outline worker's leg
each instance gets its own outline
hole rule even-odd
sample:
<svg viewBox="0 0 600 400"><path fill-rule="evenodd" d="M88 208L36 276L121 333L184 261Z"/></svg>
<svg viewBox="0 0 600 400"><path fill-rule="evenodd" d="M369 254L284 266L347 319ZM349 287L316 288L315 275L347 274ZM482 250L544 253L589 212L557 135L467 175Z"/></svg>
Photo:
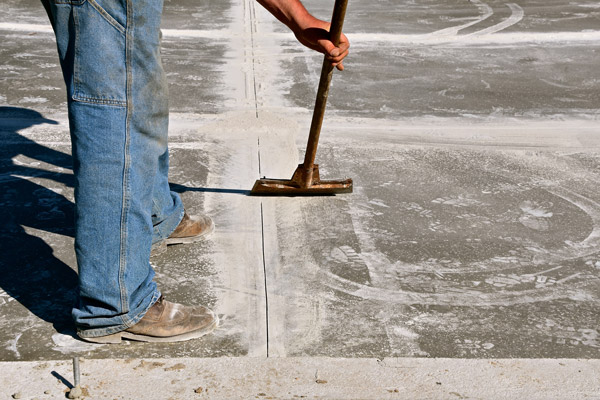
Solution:
<svg viewBox="0 0 600 400"><path fill-rule="evenodd" d="M58 48L69 97L69 114L74 160L76 215L76 247L80 284L80 299L72 314L82 337L104 336L133 326L159 297L149 260L153 231L152 209L160 157L167 151L167 129L168 117L165 79L160 60L159 45L159 30L163 0L49 0L49 8L56 34ZM175 206L178 219L182 208Z"/></svg>

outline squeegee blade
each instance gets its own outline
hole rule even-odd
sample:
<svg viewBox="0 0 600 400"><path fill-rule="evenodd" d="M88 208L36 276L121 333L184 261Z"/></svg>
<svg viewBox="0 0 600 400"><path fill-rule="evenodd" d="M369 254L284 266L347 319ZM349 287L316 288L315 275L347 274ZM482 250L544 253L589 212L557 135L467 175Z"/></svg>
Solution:
<svg viewBox="0 0 600 400"><path fill-rule="evenodd" d="M352 179L340 181L320 181L308 187L300 187L294 180L258 179L255 183L250 193L251 195L264 196L303 196L332 195L352 192Z"/></svg>

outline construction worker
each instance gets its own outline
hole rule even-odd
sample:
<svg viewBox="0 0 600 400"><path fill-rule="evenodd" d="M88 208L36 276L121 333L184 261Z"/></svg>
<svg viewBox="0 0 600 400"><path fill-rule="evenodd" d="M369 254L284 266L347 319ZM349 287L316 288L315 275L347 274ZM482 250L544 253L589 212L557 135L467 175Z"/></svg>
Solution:
<svg viewBox="0 0 600 400"><path fill-rule="evenodd" d="M167 125L168 121L167 84L160 57L160 29L163 0L42 0L53 26L68 97L68 107L75 180L75 246L79 275L79 297L72 313L80 338L99 343L117 343L124 339L167 342L194 339L211 331L218 325L218 317L204 306L186 306L165 301L153 280L155 274L149 262L152 245L158 249L168 243L190 243L200 239L213 229L212 220L206 216L188 216L178 195L170 191L168 181ZM327 23L311 16L299 0L257 0L272 14L291 29L301 43L324 54L339 70L343 69L342 61L348 53L349 42L343 34L338 48L329 40Z"/></svg>

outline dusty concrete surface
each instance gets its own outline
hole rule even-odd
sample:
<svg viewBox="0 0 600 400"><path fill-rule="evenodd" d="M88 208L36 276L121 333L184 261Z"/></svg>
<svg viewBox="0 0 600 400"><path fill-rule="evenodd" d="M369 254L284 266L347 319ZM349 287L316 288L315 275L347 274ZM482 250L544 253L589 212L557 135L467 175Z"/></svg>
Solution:
<svg viewBox="0 0 600 400"><path fill-rule="evenodd" d="M0 203L3 224L0 234L0 360L64 360L76 355L100 359L198 357L422 357L463 359L532 358L543 364L557 358L598 359L600 355L600 112L598 2L484 1L350 1L346 29L354 50L344 72L335 75L317 159L325 178L354 178L354 194L327 198L255 198L246 195L257 177L290 178L305 145L321 59L303 48L254 2L169 1L165 7L163 53L171 91L171 182L191 212L208 212L218 227L212 238L198 245L173 247L153 261L161 290L173 301L208 304L221 315L222 328L202 340L172 345L130 343L116 347L86 344L74 339L69 314L76 287L76 267L72 246L73 183L65 97L54 42L41 6L35 0L11 1L0 19ZM332 2L308 1L307 8L328 19Z"/></svg>
<svg viewBox="0 0 600 400"><path fill-rule="evenodd" d="M536 400L569 399L600 399L600 384L597 378L600 371L600 361L564 359L544 360L519 359L505 360L426 359L420 358L351 359L329 358L225 358L204 359L195 358L82 360L80 364L81 372L81 386L85 398L114 399L150 398L155 399L361 399L529 399ZM65 361L0 363L0 396L7 398L18 394L22 398L62 398L74 385L71 362ZM113 371L119 371L117 379Z"/></svg>

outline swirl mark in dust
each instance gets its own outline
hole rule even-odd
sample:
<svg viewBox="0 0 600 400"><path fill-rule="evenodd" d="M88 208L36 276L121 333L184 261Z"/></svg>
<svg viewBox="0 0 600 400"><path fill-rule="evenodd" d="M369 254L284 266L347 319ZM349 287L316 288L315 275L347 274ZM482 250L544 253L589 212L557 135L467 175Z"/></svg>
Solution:
<svg viewBox="0 0 600 400"><path fill-rule="evenodd" d="M550 211L553 205L551 202L546 202L542 204L531 201L525 201L519 205L524 214L519 218L519 222L528 228L540 231L547 231L550 226L549 217L550 219L554 214Z"/></svg>
<svg viewBox="0 0 600 400"><path fill-rule="evenodd" d="M593 227L589 235L582 241L578 243L569 243L569 246L549 253L538 255L534 258L534 262L555 263L563 261L592 255L599 252L600 246L600 204L586 197L564 188L558 187L553 187L549 192L569 202L580 209L587 214L592 221Z"/></svg>
<svg viewBox="0 0 600 400"><path fill-rule="evenodd" d="M600 303L600 299L594 293L598 285L598 277L594 269L586 271L590 263L567 264L569 260L575 260L600 253L600 204L582 195L561 187L551 187L547 192L570 203L585 213L592 223L592 230L586 238L578 243L568 242L558 249L549 249L533 247L523 247L530 252L531 257L515 256L502 257L498 255L483 262L481 260L457 265L450 260L445 264L440 260L430 265L427 261L418 264L392 261L371 245L365 254L347 248L330 255L329 262L349 261L344 255L352 254L352 265L362 264L372 278L370 283L358 283L353 277L335 273L337 269L321 271L323 282L333 289L365 299L406 305L415 304L432 305L477 306L509 305L566 299ZM551 218L558 212L553 202L527 200L518 204L522 215L517 219L523 226L538 231L548 230ZM477 203L447 198L438 198L433 203L456 207L463 207ZM405 210L421 214L426 210L414 203L404 203ZM480 274L472 283L468 278L456 280L459 273ZM497 273L505 269L513 269L513 273ZM454 274L455 279L446 279L448 274ZM369 241L368 237L359 240Z"/></svg>

